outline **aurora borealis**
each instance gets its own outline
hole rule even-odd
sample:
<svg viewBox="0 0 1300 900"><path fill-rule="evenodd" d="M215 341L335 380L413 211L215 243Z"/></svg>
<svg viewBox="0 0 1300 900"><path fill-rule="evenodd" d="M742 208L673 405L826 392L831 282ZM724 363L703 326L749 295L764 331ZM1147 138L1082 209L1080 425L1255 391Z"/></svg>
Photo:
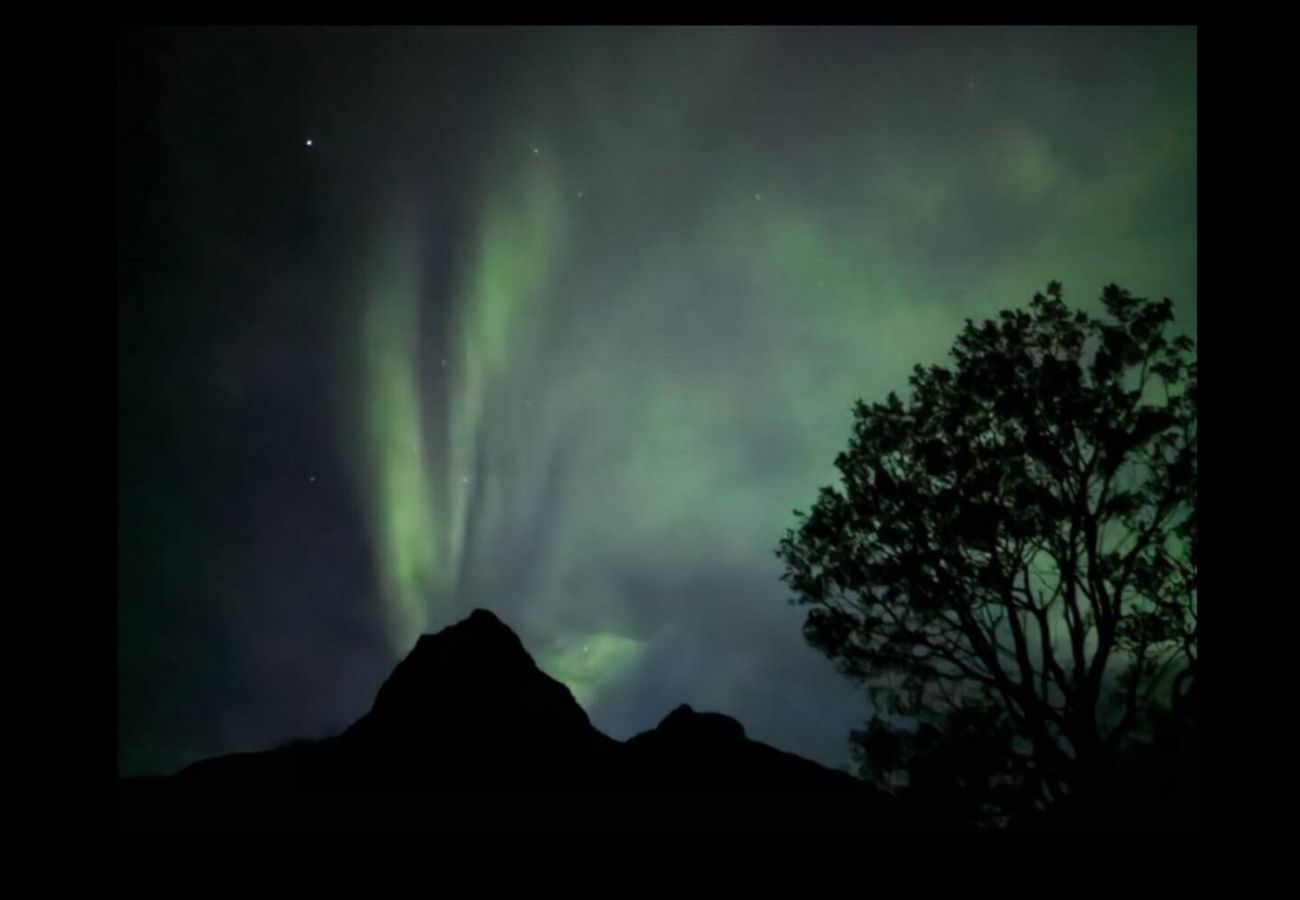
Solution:
<svg viewBox="0 0 1300 900"><path fill-rule="evenodd" d="M358 716L417 636L486 606L517 630L541 667L569 685L598 728L619 739L653 726L679 702L736 716L753 737L833 766L848 765L848 733L868 715L867 701L803 640L773 553L781 534L834 476L833 459L848 439L851 403L903 388L912 364L940 362L964 321L1025 303L1052 278L1063 281L1068 301L1094 306L1104 283L1174 299L1177 329L1196 335L1196 32L1189 29L669 29L129 31L119 41L119 134L119 767L123 773L167 772L195 758L337 731Z"/></svg>

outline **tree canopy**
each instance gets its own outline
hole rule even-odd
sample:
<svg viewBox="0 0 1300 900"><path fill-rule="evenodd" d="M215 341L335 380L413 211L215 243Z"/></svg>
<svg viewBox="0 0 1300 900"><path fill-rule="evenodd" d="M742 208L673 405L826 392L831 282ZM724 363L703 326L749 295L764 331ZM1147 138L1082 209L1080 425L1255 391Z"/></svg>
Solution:
<svg viewBox="0 0 1300 900"><path fill-rule="evenodd" d="M1173 303L1135 298L1115 285L1103 290L1104 317L1070 309L1055 281L1029 305L978 325L968 320L951 351L953 366L915 367L906 401L893 392L881 403L856 402L850 447L835 459L843 483L822 489L814 506L782 540L778 551L795 602L811 606L804 628L807 639L870 689L876 718L854 737L865 774L884 782L906 770L912 790L964 790L978 812L1048 806L1109 776L1124 749L1149 740L1163 715L1192 708L1197 674L1197 363L1191 338L1169 335Z"/></svg>

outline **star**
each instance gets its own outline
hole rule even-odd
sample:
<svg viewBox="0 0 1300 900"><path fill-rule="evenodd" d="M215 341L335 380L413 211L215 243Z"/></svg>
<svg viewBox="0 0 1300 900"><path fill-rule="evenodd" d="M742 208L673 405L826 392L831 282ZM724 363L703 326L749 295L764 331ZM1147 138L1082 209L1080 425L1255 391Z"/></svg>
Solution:
<svg viewBox="0 0 1300 900"><path fill-rule="evenodd" d="M470 478L466 477L462 477L461 481L463 482L461 483L467 484Z"/></svg>
<svg viewBox="0 0 1300 900"><path fill-rule="evenodd" d="M309 138L305 142L307 147L309 147L313 146L313 140Z"/></svg>
<svg viewBox="0 0 1300 900"><path fill-rule="evenodd" d="M538 148L534 147L532 151L534 155L539 155L540 151Z"/></svg>
<svg viewBox="0 0 1300 900"><path fill-rule="evenodd" d="M755 199L759 201L761 201L761 194L757 193L755 195Z"/></svg>
<svg viewBox="0 0 1300 900"><path fill-rule="evenodd" d="M309 482L313 483L316 481L316 477L314 475L309 477Z"/></svg>

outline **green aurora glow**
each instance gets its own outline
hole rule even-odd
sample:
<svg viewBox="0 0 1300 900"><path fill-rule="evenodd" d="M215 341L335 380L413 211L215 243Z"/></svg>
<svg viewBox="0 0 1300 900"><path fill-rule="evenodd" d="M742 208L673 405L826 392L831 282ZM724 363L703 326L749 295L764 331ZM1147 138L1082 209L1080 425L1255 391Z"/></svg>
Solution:
<svg viewBox="0 0 1300 900"><path fill-rule="evenodd" d="M511 625L542 667L568 684L601 731L620 739L652 727L680 702L737 717L753 737L833 766L848 764L847 734L872 712L861 691L804 642L773 551L782 533L836 475L832 460L848 443L852 403L904 388L912 365L942 361L964 322L1024 304L1052 278L1063 281L1068 301L1095 310L1104 283L1174 300L1177 330L1197 334L1197 37L1195 29L1161 28L587 29L125 29L119 34L118 107L118 674L119 770L160 775L202 758L337 732L360 716L415 638L485 606Z"/></svg>
<svg viewBox="0 0 1300 900"><path fill-rule="evenodd" d="M545 668L564 680L586 705L637 671L639 660L683 605L699 604L712 622L732 617L721 598L676 593L675 573L684 584L701 571L745 572L745 584L771 583L764 593L727 600L746 605L741 621L779 623L797 643L798 617L783 607L773 546L792 508L808 506L845 441L851 402L902 387L913 363L941 362L963 320L1025 302L1052 277L1063 280L1073 302L1090 302L1108 281L1176 299L1180 328L1196 333L1194 34L1142 32L1128 79L1103 98L1070 81L1051 32L986 32L920 84L901 85L884 77L957 38L945 31L866 61L852 86L838 82L832 65L783 87L781 72L768 71L779 36L767 31L628 34L610 42L591 32L570 34L547 50L540 77L523 77L494 112L491 145L466 188L472 220L468 250L445 277L451 307L438 318L445 365L420 356L423 304L448 304L420 284L417 229L409 224L376 233L374 279L364 288L363 326L366 497L395 655L475 605L521 604L512 621L520 621ZM749 667L726 668L702 691L705 703L738 707ZM564 456L563 503L547 506L537 476L555 456ZM631 601L624 572L640 567L661 578L656 599ZM541 547L513 574L518 546Z"/></svg>

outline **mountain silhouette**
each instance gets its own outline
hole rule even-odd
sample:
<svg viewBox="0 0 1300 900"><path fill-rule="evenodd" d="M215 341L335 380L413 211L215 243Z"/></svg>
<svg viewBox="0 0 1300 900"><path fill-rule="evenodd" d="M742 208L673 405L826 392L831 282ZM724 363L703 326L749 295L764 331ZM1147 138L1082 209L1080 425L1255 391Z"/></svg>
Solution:
<svg viewBox="0 0 1300 900"><path fill-rule="evenodd" d="M478 609L470 617L433 635L424 635L381 687L370 711L337 737L260 753L238 754L199 762L178 773L181 780L210 782L247 780L299 786L398 787L414 785L449 787L547 787L598 786L618 743L597 731L566 687L540 670L513 631L491 613Z"/></svg>
<svg viewBox="0 0 1300 900"><path fill-rule="evenodd" d="M912 830L892 798L851 776L748 738L739 721L679 705L655 728L620 743L597 730L566 687L539 669L516 634L493 614L482 609L435 634L422 636L381 687L369 712L338 736L261 752L234 754L197 762L169 778L120 780L119 827L127 831L195 830L344 831L568 830L596 824L626 830L774 830L894 832Z"/></svg>

